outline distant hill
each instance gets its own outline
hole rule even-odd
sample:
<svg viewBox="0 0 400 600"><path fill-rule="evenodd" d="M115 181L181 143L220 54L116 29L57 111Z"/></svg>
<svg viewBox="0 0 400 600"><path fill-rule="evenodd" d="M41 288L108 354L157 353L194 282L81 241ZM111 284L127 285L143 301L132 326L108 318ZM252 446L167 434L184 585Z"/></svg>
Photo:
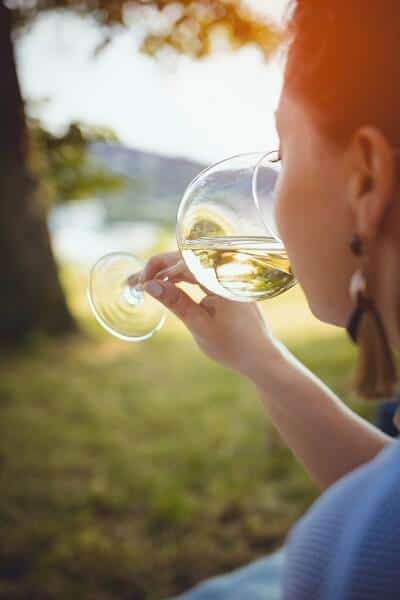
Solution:
<svg viewBox="0 0 400 600"><path fill-rule="evenodd" d="M90 158L103 168L122 175L126 180L126 186L111 197L99 198L105 209L105 224L128 221L144 221L169 226L175 226L177 210L183 194L187 186L194 177L208 165L182 158L163 156L124 147L120 145L101 142L91 144ZM249 179L232 174L233 178L228 186L230 195L235 194L238 202L247 202L251 189ZM271 184L276 178L276 174L272 169L268 172L263 170L263 182L266 190L271 189Z"/></svg>
<svg viewBox="0 0 400 600"><path fill-rule="evenodd" d="M90 147L90 159L95 165L124 177L126 185L111 196L105 193L83 201L55 205L49 215L49 226L54 249L60 260L67 262L77 262L83 265L90 266L102 255L115 251L127 251L139 254L150 250L164 228L174 229L178 207L186 187L195 176L207 166L203 164L181 158L172 158L128 148L115 144L95 142ZM251 191L249 178L242 178L229 172L227 177L232 178L226 186L231 200L244 203L247 211L249 195ZM221 190L217 190L219 196L224 193L223 185ZM271 170L271 178L275 180L275 175Z"/></svg>
<svg viewBox="0 0 400 600"><path fill-rule="evenodd" d="M102 198L106 211L106 218L109 223L117 221L135 221L142 220L161 223L167 225L174 225L178 206L185 189L189 183L206 165L196 162L181 158L173 158L128 148L119 145L97 142L92 144L90 152L92 160L115 173L119 173L126 178L127 183L126 187L111 198Z"/></svg>

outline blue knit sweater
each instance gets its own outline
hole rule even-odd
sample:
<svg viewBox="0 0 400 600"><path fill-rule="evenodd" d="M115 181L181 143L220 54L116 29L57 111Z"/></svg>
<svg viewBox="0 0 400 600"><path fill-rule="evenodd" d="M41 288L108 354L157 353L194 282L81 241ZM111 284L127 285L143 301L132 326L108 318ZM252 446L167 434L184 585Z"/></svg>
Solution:
<svg viewBox="0 0 400 600"><path fill-rule="evenodd" d="M328 488L296 524L289 534L283 581L283 600L400 600L400 436L398 436L371 461L346 475Z"/></svg>

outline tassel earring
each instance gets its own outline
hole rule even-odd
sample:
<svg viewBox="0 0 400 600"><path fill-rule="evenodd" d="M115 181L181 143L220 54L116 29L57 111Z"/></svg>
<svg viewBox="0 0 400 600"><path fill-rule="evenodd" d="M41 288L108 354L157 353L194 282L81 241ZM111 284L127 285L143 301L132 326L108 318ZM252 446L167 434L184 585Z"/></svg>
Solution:
<svg viewBox="0 0 400 600"><path fill-rule="evenodd" d="M354 308L349 318L346 328L350 337L359 347L359 355L354 380L354 387L357 393L366 398L388 398L392 396L397 382L397 374L392 352L384 328L383 323L377 310L374 300L367 293L367 283L363 273L360 268L353 274L350 284L350 295L354 304ZM355 234L350 243L350 248L356 256L362 256L362 243L359 236Z"/></svg>

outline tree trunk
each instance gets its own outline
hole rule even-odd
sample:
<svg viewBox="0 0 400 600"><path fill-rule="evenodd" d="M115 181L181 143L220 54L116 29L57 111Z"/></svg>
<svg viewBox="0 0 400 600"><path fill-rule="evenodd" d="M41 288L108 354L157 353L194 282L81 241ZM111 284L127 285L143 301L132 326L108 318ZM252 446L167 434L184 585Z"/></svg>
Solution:
<svg viewBox="0 0 400 600"><path fill-rule="evenodd" d="M18 342L34 331L42 331L55 335L76 331L76 325L67 307L58 277L56 264L52 253L44 211L38 201L35 181L29 171L27 159L28 136L23 102L17 76L12 37L12 16L10 10L0 1L0 215L0 344Z"/></svg>

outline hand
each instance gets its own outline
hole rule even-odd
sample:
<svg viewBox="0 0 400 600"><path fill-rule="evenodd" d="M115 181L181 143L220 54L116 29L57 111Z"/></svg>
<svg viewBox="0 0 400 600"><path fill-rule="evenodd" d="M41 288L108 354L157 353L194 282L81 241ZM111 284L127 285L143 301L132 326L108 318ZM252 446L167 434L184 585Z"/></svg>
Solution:
<svg viewBox="0 0 400 600"><path fill-rule="evenodd" d="M209 357L224 366L232 368L254 381L265 368L268 360L280 353L279 344L272 336L259 306L255 303L240 303L223 299L200 286L207 295L197 304L181 289L176 284L183 282L199 285L186 266L179 252L171 252L153 256L147 263L142 271L129 278L129 283L133 285L140 283L144 284L145 290L158 300L179 318L188 328L200 349Z"/></svg>

